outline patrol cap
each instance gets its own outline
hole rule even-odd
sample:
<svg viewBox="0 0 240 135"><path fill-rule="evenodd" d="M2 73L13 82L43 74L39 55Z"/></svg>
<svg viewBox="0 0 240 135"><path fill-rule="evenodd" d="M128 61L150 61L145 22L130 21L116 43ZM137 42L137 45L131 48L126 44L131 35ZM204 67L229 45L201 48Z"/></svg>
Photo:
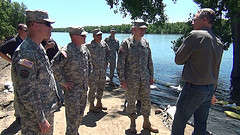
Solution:
<svg viewBox="0 0 240 135"><path fill-rule="evenodd" d="M115 28L111 28L110 32L115 32Z"/></svg>
<svg viewBox="0 0 240 135"><path fill-rule="evenodd" d="M49 19L48 13L46 11L42 10L27 10L26 13L26 22L35 21L45 21L50 23L54 23L55 21Z"/></svg>
<svg viewBox="0 0 240 135"><path fill-rule="evenodd" d="M138 19L132 22L133 26L133 27L146 28L147 28L147 26L146 21L145 23L142 19Z"/></svg>
<svg viewBox="0 0 240 135"><path fill-rule="evenodd" d="M102 34L101 30L98 28L99 29L94 29L93 31L93 35L97 35Z"/></svg>
<svg viewBox="0 0 240 135"><path fill-rule="evenodd" d="M86 35L87 33L84 29L83 27L79 26L70 26L69 29L69 34L76 35Z"/></svg>

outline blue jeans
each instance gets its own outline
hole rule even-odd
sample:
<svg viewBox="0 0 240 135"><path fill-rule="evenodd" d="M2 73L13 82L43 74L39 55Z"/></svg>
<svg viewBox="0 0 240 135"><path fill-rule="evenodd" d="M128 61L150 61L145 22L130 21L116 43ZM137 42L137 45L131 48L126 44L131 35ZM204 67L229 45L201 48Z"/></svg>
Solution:
<svg viewBox="0 0 240 135"><path fill-rule="evenodd" d="M211 105L211 101L214 91L214 86L213 84L207 85L197 85L186 83L185 84L176 105L176 113L175 113L173 122L172 126L172 130L171 134L174 135L184 135L184 130L186 126L187 122L191 117L193 114L194 116L194 128L193 135L206 135L206 130L207 122L209 111L209 109Z"/></svg>

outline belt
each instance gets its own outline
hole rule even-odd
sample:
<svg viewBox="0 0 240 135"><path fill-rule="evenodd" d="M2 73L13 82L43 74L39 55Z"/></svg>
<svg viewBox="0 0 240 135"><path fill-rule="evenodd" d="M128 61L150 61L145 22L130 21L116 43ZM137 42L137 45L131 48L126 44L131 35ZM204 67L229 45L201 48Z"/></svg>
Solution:
<svg viewBox="0 0 240 135"><path fill-rule="evenodd" d="M185 85L190 86L188 87L195 86L209 86L214 84L201 85L199 85L193 84L189 82L185 82Z"/></svg>

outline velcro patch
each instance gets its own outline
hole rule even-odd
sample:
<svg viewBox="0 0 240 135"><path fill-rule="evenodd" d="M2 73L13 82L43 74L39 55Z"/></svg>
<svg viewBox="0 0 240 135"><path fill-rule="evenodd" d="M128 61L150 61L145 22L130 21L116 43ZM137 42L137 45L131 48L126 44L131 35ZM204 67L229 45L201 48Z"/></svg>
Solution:
<svg viewBox="0 0 240 135"><path fill-rule="evenodd" d="M20 59L19 64L20 64L26 67L31 68L33 68L31 67L35 64L34 63L26 59Z"/></svg>
<svg viewBox="0 0 240 135"><path fill-rule="evenodd" d="M20 76L24 79L26 79L29 75L30 74L29 71L23 69L23 70L20 71Z"/></svg>

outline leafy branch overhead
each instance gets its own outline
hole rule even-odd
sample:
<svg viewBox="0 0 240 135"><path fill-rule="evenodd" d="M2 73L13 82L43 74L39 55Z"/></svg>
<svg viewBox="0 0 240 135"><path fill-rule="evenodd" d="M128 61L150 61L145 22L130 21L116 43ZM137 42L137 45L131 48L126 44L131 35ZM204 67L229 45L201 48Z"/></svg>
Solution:
<svg viewBox="0 0 240 135"><path fill-rule="evenodd" d="M166 6L163 2L163 0L106 0L107 4L109 5L112 10L113 8L115 13L121 12L119 13L123 14L123 17L125 17L128 15L132 16L131 17L131 19L135 19L140 18L149 23L153 23L164 24L167 19L166 15L164 13L164 7Z"/></svg>

